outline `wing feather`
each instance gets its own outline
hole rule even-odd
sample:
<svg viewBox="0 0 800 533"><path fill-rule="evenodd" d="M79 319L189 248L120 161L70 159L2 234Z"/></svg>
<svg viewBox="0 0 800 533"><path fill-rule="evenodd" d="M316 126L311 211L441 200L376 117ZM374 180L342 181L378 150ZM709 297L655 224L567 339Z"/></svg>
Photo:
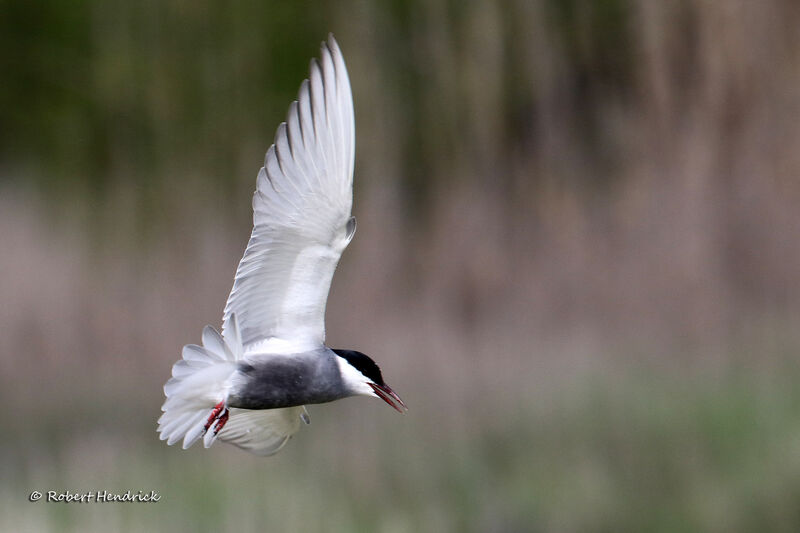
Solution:
<svg viewBox="0 0 800 533"><path fill-rule="evenodd" d="M261 410L254 411L241 409L231 409L229 420L219 435L220 440L233 444L241 448L261 456L273 455L278 452L299 429L305 414L305 408L302 406L288 408Z"/></svg>
<svg viewBox="0 0 800 533"><path fill-rule="evenodd" d="M257 186L253 197L254 225L250 240L237 270L233 286L223 314L223 335L228 338L233 312L237 315L239 326L237 333L245 346L272 338L320 343L324 341L324 313L332 276L342 252L353 236L348 230L352 203L352 183L355 138L352 99L347 71L338 46L332 35L322 44L320 61L312 60L309 79L301 84L297 101L290 105L287 120L278 127L274 143L267 151L264 164L257 176Z"/></svg>

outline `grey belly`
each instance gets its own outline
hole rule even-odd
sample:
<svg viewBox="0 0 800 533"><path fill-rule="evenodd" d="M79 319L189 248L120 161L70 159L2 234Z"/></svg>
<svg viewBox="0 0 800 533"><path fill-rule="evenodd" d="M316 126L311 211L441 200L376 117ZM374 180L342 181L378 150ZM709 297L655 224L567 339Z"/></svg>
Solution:
<svg viewBox="0 0 800 533"><path fill-rule="evenodd" d="M332 358L316 356L312 358L294 357L273 357L262 360L240 362L238 366L237 386L229 393L228 402L229 407L249 409L266 409L288 407L328 402L344 397L341 378L336 362Z"/></svg>

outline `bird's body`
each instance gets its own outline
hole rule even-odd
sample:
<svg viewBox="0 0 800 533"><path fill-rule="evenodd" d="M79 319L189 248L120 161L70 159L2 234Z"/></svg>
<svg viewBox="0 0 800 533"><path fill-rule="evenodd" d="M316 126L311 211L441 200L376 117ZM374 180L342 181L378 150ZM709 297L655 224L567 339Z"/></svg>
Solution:
<svg viewBox="0 0 800 533"><path fill-rule="evenodd" d="M286 122L280 125L260 171L253 200L254 227L224 310L222 335L209 325L202 332L203 345L186 345L164 389L167 397L159 423L160 437L172 444L181 440L185 449L202 437L206 448L218 438L263 456L277 452L308 418L304 405L328 402L354 395L377 396L399 411L406 406L384 381L376 364L366 355L352 350L333 350L325 346L324 316L328 292L338 260L356 232L355 218L351 216L355 136L351 92L344 61L333 36L323 45L321 63L312 62L310 79L302 82L297 101L291 104Z"/></svg>
<svg viewBox="0 0 800 533"><path fill-rule="evenodd" d="M336 354L329 349L322 347L312 351L293 354L246 358L237 364L236 372L232 377L233 386L228 397L228 406L248 409L269 409L328 402L342 398L346 388L340 372Z"/></svg>

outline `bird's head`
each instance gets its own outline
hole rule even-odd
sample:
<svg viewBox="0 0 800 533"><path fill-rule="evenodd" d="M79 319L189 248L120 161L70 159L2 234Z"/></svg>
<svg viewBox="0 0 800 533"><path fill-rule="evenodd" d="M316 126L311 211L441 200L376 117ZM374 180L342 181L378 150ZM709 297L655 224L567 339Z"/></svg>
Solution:
<svg viewBox="0 0 800 533"><path fill-rule="evenodd" d="M376 363L367 355L357 351L334 349L332 351L336 354L342 379L352 394L378 397L384 401L399 412L403 413L407 408L402 400L383 380L380 369Z"/></svg>

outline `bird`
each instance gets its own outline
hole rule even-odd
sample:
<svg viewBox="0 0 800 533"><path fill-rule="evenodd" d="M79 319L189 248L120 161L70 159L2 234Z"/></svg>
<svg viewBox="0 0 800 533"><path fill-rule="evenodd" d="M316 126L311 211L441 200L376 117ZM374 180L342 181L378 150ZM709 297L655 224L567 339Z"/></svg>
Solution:
<svg viewBox="0 0 800 533"><path fill-rule="evenodd" d="M379 366L367 355L356 350L332 349L325 345L325 309L332 278L342 253L356 233L356 219L352 215L355 132L354 112L349 78L341 50L332 34L321 45L321 59L311 59L309 78L301 83L297 99L290 104L286 121L280 124L258 175L253 200L253 228L224 309L221 333L209 324L202 329L202 345L186 344L164 387L165 399L156 431L170 445L180 442L185 450L201 439L206 449L219 439L260 456L275 455L310 418L305 405L325 403L356 395L379 398L401 413L408 409L403 401L383 379Z"/></svg>

